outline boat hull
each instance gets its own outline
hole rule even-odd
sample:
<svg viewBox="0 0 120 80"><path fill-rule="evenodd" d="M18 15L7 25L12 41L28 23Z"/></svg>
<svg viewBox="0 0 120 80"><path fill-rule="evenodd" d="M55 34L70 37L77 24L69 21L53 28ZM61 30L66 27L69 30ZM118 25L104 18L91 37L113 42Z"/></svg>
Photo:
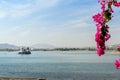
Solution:
<svg viewBox="0 0 120 80"><path fill-rule="evenodd" d="M18 52L18 54L31 54L31 52L30 51L27 51L23 52Z"/></svg>

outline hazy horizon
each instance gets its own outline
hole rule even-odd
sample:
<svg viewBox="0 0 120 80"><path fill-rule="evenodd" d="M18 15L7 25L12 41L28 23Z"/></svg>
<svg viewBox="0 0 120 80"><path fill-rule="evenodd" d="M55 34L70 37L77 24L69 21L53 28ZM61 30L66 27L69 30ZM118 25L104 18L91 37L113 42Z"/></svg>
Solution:
<svg viewBox="0 0 120 80"><path fill-rule="evenodd" d="M36 44L48 44L56 46L65 47L82 47L95 46L94 35L96 31L95 32L96 29L95 24L92 19L92 15L93 15L101 11L97 0L71 0L23 0L0 0L0 43L8 43L21 46L25 45L30 46ZM113 18L108 24L110 25L110 33L112 37L110 39L107 43L107 45L111 45L118 44L120 43L120 39L118 34L120 33L120 29L119 25L120 19L119 13L120 15L120 8L113 8L115 9L114 13Z"/></svg>

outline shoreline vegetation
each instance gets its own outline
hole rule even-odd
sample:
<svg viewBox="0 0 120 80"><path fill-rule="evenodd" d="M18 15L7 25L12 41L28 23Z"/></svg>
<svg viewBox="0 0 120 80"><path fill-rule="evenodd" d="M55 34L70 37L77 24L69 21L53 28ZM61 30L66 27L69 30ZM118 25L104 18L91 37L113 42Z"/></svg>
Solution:
<svg viewBox="0 0 120 80"><path fill-rule="evenodd" d="M31 48L31 51L96 51L96 48L92 48L88 47L89 48L52 48L54 49L46 48L48 49L40 48ZM6 48L4 49L0 49L0 51L9 51L7 52L12 51L19 51L21 49L17 48ZM116 51L117 53L117 48L109 48L109 47L105 50L110 51Z"/></svg>

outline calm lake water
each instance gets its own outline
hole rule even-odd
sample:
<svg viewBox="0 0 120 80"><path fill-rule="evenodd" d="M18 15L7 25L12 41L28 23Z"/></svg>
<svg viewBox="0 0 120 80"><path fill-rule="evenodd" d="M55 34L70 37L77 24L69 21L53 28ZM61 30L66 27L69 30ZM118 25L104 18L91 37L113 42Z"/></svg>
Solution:
<svg viewBox="0 0 120 80"><path fill-rule="evenodd" d="M28 55L21 55L16 53L18 52L0 52L0 77L20 77L25 78L23 77L40 78L45 78L48 80L89 80L120 80L120 70L116 70L114 66L114 60L120 58L120 55L118 54L105 54L105 55L100 57L93 51L70 51L58 52L60 51L46 52L39 51L37 52L32 52L32 54Z"/></svg>

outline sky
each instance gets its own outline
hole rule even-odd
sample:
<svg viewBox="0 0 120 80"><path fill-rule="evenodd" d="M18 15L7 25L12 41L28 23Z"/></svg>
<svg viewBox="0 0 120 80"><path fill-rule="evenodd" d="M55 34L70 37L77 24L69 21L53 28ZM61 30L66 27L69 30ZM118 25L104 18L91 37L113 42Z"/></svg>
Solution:
<svg viewBox="0 0 120 80"><path fill-rule="evenodd" d="M97 13L101 11L97 0L0 0L0 43L7 43L16 45L21 46L30 46L36 44L46 44L53 45L57 47L92 47L96 46L95 44L94 37L96 30L95 24L92 19L92 16ZM120 18L120 8L114 8L115 10L114 16L112 20L108 23L110 26L110 33L112 36L108 42L107 41L107 45L111 45L118 44L120 43L120 35L119 37L120 31L120 24L119 26Z"/></svg>

